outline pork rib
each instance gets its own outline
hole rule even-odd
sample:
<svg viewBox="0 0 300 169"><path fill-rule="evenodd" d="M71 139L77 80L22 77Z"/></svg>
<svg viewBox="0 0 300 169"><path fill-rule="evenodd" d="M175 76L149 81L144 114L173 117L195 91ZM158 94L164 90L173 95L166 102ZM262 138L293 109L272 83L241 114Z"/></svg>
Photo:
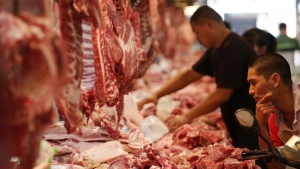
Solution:
<svg viewBox="0 0 300 169"><path fill-rule="evenodd" d="M80 84L82 76L83 70L83 66L82 62L83 58L82 43L82 29L81 25L82 19L82 15L75 10L73 6L73 0L64 0L59 2L59 8L60 28L62 37L66 48L68 63L68 76L66 80L67 84L64 88L60 95L55 100L58 110L60 114L66 122L65 125L69 133L75 132L78 127L82 125L82 120L83 118L81 110L80 97Z"/></svg>
<svg viewBox="0 0 300 169"><path fill-rule="evenodd" d="M100 15L102 19L101 22L103 23L100 29L97 27L92 26L92 33L94 56L96 75L95 90L97 101L100 105L107 104L111 106L115 105L118 101L119 93L117 82L115 67L115 62L121 59L117 58L114 58L114 56L121 56L121 47L116 42L116 38L113 31L112 25L107 15L107 5L106 1L102 0L101 5Z"/></svg>
<svg viewBox="0 0 300 169"><path fill-rule="evenodd" d="M82 105L83 113L89 118L94 108L96 102L95 95L95 89L94 91L95 85L95 80L96 76L95 74L94 57L92 39L92 35L91 24L88 22L84 22L82 23L83 35L83 52L84 56L83 61L83 75L81 81L81 91Z"/></svg>

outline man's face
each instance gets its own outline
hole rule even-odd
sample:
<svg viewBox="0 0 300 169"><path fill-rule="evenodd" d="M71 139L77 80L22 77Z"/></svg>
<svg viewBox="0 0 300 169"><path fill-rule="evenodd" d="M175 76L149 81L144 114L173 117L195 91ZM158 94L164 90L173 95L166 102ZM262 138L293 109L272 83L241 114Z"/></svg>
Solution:
<svg viewBox="0 0 300 169"><path fill-rule="evenodd" d="M260 100L268 91L273 91L274 89L272 83L270 83L269 79L265 79L262 75L257 75L255 68L249 68L248 71L248 75L247 79L250 84L249 90L249 94L252 95L256 102Z"/></svg>
<svg viewBox="0 0 300 169"><path fill-rule="evenodd" d="M199 43L205 47L207 48L211 48L212 47L211 42L212 44L211 39L212 39L209 34L210 32L208 28L207 24L204 23L203 25L199 25L193 24L191 25L192 27L193 32L196 34L196 37Z"/></svg>

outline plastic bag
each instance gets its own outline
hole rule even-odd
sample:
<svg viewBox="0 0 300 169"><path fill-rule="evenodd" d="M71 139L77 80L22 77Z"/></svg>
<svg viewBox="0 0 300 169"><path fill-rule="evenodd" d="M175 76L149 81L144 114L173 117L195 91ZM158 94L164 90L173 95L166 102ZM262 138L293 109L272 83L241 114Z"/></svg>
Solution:
<svg viewBox="0 0 300 169"><path fill-rule="evenodd" d="M169 130L167 126L157 117L153 115L151 115L143 119L143 120L141 124L141 130L143 134L144 134L146 138L152 142L154 142L158 140L166 134L169 133Z"/></svg>
<svg viewBox="0 0 300 169"><path fill-rule="evenodd" d="M159 99L156 108L156 116L160 119L164 121L166 121L171 115L174 109L180 105L180 101L173 100L173 98L169 95L168 95Z"/></svg>
<svg viewBox="0 0 300 169"><path fill-rule="evenodd" d="M57 152L57 149L51 146L51 144L45 140L41 140L40 145L40 150L39 155L36 161L36 167L35 165L34 169L46 169L50 168L52 161L53 158Z"/></svg>

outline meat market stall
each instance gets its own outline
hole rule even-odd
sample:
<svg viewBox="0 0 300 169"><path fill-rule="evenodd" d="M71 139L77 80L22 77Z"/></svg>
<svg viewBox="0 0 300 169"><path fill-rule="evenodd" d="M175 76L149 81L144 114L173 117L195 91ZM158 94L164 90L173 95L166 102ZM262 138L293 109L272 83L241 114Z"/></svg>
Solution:
<svg viewBox="0 0 300 169"><path fill-rule="evenodd" d="M188 21L183 14L183 9L168 4L163 0L141 0L137 1L121 0L20 0L9 1L0 0L0 100L2 116L0 123L0 168L28 169L51 168L55 169L82 168L88 169L163 168L254 168L256 163L252 160L239 161L243 150L232 146L219 110L213 112L179 128L171 134L163 122L172 116L184 113L198 103L205 99L207 95L215 90L214 78L206 77L184 89L160 99L157 105L148 104L139 112L136 102L153 91L180 69L189 65L201 56L202 50L189 50L195 40L190 30Z"/></svg>

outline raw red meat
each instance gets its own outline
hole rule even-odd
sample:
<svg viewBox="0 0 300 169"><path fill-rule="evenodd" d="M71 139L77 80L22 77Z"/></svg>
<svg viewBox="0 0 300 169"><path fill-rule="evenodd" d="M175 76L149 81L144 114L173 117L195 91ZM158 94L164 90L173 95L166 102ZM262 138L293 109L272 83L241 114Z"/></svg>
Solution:
<svg viewBox="0 0 300 169"><path fill-rule="evenodd" d="M51 31L50 24L47 19L32 14L20 12L18 16L14 16L4 12L0 12L0 49L0 84L0 100L2 116L0 123L0 132L1 136L0 144L1 148L0 159L1 168L8 168L8 163L12 155L21 158L21 168L28 169L33 168L34 163L39 151L39 143L42 137L44 130L56 120L55 115L52 110L53 100L64 84L60 82L65 78L66 60L61 43L56 34Z"/></svg>
<svg viewBox="0 0 300 169"><path fill-rule="evenodd" d="M83 118L81 101L80 94L80 85L83 72L83 66L82 59L83 61L82 38L82 29L81 25L82 21L82 15L75 10L73 6L73 0L67 0L65 1L59 1L59 9L60 29L63 41L66 48L66 52L68 61L67 77L65 80L67 84L66 85L60 94L55 100L59 113L66 122L65 125L69 134L75 132L78 127L82 125Z"/></svg>

